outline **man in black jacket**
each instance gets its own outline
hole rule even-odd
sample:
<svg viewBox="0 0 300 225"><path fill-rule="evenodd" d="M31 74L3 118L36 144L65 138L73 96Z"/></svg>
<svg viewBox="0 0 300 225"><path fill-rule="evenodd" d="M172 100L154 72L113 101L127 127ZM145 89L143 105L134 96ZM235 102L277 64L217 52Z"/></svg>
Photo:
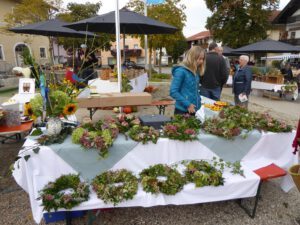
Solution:
<svg viewBox="0 0 300 225"><path fill-rule="evenodd" d="M227 69L226 67L226 63L223 57L218 55L217 51L218 45L213 42L209 44L209 51L206 56L206 68L203 76L201 76L200 81L201 85L200 94L208 98L215 100L220 100L221 93L223 85L226 84L228 77Z"/></svg>

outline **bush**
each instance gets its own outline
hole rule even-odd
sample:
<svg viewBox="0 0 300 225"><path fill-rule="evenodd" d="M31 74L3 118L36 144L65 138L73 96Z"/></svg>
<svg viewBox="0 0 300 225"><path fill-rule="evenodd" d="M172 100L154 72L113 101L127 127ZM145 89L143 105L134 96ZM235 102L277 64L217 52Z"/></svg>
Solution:
<svg viewBox="0 0 300 225"><path fill-rule="evenodd" d="M171 75L169 74L154 74L153 73L152 78L157 79L170 79L171 77Z"/></svg>

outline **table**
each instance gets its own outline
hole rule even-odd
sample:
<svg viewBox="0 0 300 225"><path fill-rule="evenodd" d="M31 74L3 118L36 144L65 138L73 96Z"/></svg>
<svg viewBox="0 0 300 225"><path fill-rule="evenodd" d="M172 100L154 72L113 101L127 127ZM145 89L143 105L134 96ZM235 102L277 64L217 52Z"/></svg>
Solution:
<svg viewBox="0 0 300 225"><path fill-rule="evenodd" d="M0 126L0 134L1 142L3 143L8 139L12 139L13 135L14 137L15 135L17 140L21 140L21 134L24 133L28 132L32 129L33 123L34 122L30 121L28 122L22 123L21 125L17 126L7 127L9 126Z"/></svg>
<svg viewBox="0 0 300 225"><path fill-rule="evenodd" d="M119 91L118 86L118 82L112 82L108 80L103 80L99 78L95 79L88 82L89 86L96 86L98 94L99 93L118 93ZM148 82L148 77L147 73L145 73L135 78L130 80L130 83L133 89L130 91L133 92L138 93L143 92Z"/></svg>
<svg viewBox="0 0 300 225"><path fill-rule="evenodd" d="M137 174L143 169L155 164L160 163L172 164L187 159L210 159L214 156L224 158L228 152L228 147L237 150L232 153L242 161L243 168L245 172L245 178L238 175L233 175L227 171L224 172L225 182L225 186L211 187L195 188L193 184L186 185L182 191L173 196L167 196L162 194L156 195L152 195L144 192L140 186L137 194L134 199L121 203L116 207L129 207L140 206L147 207L172 204L176 205L185 204L192 204L228 200L232 199L252 197L256 195L259 182L259 177L251 171L274 162L279 166L286 169L293 164L297 162L298 155L293 155L291 145L295 132L285 134L263 133L258 137L255 143L249 144L249 141L235 140L236 141L222 139L208 134L200 134L200 141L186 142L175 141L164 138L160 138L156 145L151 143L144 145L139 143L129 150L122 150L124 154L111 165L104 160L97 161L97 151L83 151L79 146L75 147L70 141L70 136L62 146L56 146L55 150L49 147L42 146L39 154L31 153L31 157L27 162L23 159L19 159L19 168L15 167L13 174L16 181L29 195L34 219L37 223L41 220L43 212L40 203L37 199L39 190L43 188L49 181L57 178L63 174L76 173L79 164L88 169L92 165L96 165L91 171L96 173L89 177L92 177L99 172L93 169L98 167L96 163L103 164L107 164L108 168L115 170L116 169L126 168ZM71 210L84 210L100 208L112 208L113 204L104 204L102 200L98 199L93 191L90 196L90 200ZM110 150L108 159L120 151L120 147L115 146L123 146L122 140L118 138L114 144L115 148ZM284 188L287 192L293 185L292 181L285 177ZM30 146L36 142L28 138L24 145ZM81 176L87 177L90 175L83 169ZM94 160L89 162L84 157ZM245 148L249 150L246 151L238 151Z"/></svg>

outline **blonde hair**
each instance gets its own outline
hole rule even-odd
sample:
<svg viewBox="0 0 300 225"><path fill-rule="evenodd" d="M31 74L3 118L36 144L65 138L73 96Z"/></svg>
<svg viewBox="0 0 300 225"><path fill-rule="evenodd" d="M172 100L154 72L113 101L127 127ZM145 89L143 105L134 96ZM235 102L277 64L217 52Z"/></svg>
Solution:
<svg viewBox="0 0 300 225"><path fill-rule="evenodd" d="M188 68L195 74L199 71L201 76L202 74L203 76L205 69L205 58L206 58L205 54L205 50L199 46L192 46L186 53L182 63L183 63L184 66ZM204 54L203 64L198 68L197 61L202 53L203 54Z"/></svg>

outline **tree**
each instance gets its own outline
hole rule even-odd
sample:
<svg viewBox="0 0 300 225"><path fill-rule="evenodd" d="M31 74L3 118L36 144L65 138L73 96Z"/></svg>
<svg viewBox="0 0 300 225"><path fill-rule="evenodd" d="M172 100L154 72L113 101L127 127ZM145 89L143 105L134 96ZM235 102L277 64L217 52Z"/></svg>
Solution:
<svg viewBox="0 0 300 225"><path fill-rule="evenodd" d="M17 4L16 5L11 13L6 14L4 20L7 24L7 28L10 28L20 24L26 25L25 24L35 23L53 18L57 12L61 9L61 6L62 0L22 0L21 3Z"/></svg>
<svg viewBox="0 0 300 225"><path fill-rule="evenodd" d="M57 17L64 21L69 22L77 22L77 21L92 17L97 15L97 13L103 4L99 1L98 3L93 4L88 2L88 3L83 4L73 3L69 3L67 6L67 12L58 14ZM106 50L110 49L110 42L115 40L114 39L113 35L103 34L98 34L98 36L94 38L84 39L86 38L59 38L58 41L59 44L64 46L65 49L69 49L75 47L79 47L81 43L85 43L90 47L94 49L106 49Z"/></svg>
<svg viewBox="0 0 300 225"><path fill-rule="evenodd" d="M171 49L175 46L178 41L182 40L183 35L182 30L185 24L186 18L184 11L185 5L181 4L181 0L166 0L165 3L156 5L147 5L147 13L148 17L152 18L159 21L169 24L178 28L178 31L174 34L149 35L148 37L149 55L150 60L152 55L153 49L158 49L160 53L159 62L159 73L161 73L161 64L162 48ZM143 14L144 10L144 5L143 1L139 0L131 0L126 6L137 12ZM142 41L141 45L144 46L144 36L141 36L141 41ZM151 61L149 60L150 67L151 69Z"/></svg>
<svg viewBox="0 0 300 225"><path fill-rule="evenodd" d="M272 10L278 9L279 0L205 0L207 7L213 13L212 16L208 18L206 28L211 31L215 40L220 41L225 45L227 45L233 48L237 48L266 38L267 34L266 32L270 26L268 19Z"/></svg>
<svg viewBox="0 0 300 225"><path fill-rule="evenodd" d="M173 62L175 65L177 62L179 57L187 50L188 46L187 42L184 36L182 36L182 39L177 41L173 46L169 46L167 49L168 54L172 56Z"/></svg>

